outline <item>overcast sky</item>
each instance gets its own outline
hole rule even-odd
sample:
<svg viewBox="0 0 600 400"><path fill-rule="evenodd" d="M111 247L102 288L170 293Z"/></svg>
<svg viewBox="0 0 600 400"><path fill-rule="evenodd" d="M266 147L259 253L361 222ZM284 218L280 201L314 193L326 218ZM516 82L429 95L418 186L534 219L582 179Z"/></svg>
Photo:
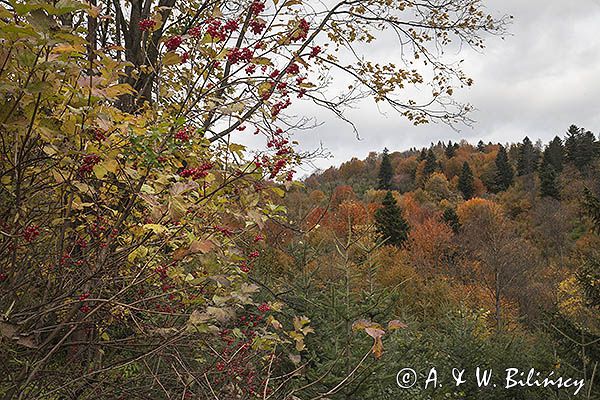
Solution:
<svg viewBox="0 0 600 400"><path fill-rule="evenodd" d="M461 126L458 133L443 124L431 124L415 127L393 113L382 113L372 101L365 101L345 114L357 125L362 140L357 140L348 125L328 113L313 109L309 112L320 121L323 125L297 136L305 151L318 147L321 142L334 158L316 160L315 164L321 168L339 164L354 157L363 158L371 151L380 151L385 147L393 151L426 146L432 142L465 139L475 144L478 140L498 142L520 141L526 134L533 141L540 139L546 142L557 134L562 136L570 124L582 126L598 134L600 130L600 0L484 0L490 12L496 16L503 13L513 15L514 19L509 29L511 35L503 39L492 37L487 42L487 47L481 55L469 49L464 51L457 58L465 59L464 71L476 81L473 87L459 92L457 99L473 104L478 109L470 116L477 121L472 128ZM394 44L376 43L373 56L383 53L394 54Z"/></svg>

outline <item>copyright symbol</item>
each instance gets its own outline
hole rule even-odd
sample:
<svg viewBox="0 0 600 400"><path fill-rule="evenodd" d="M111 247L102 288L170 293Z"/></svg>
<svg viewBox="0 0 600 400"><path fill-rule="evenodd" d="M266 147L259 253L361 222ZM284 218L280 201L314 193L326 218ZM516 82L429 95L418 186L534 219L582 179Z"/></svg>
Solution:
<svg viewBox="0 0 600 400"><path fill-rule="evenodd" d="M412 387L416 384L417 380L417 373L413 369L409 368L404 368L397 373L396 378L397 383L399 387L403 389L407 389Z"/></svg>

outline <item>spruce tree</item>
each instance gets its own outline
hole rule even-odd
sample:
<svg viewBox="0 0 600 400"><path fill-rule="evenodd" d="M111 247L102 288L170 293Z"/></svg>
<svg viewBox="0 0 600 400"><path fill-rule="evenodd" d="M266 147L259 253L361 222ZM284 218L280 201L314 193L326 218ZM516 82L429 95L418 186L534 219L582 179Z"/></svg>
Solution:
<svg viewBox="0 0 600 400"><path fill-rule="evenodd" d="M557 135L548 145L544 151L543 156L543 163L549 164L553 167L557 174L563 171L564 149L562 141Z"/></svg>
<svg viewBox="0 0 600 400"><path fill-rule="evenodd" d="M448 159L450 159L454 157L456 152L457 147L450 141L449 141L448 145L445 150L445 154Z"/></svg>
<svg viewBox="0 0 600 400"><path fill-rule="evenodd" d="M458 188L461 192L465 200L468 200L472 198L474 194L474 180L473 173L468 163L464 161L461 173L459 177Z"/></svg>
<svg viewBox="0 0 600 400"><path fill-rule="evenodd" d="M397 247L401 246L408 236L409 226L405 219L403 218L401 210L398 206L393 196L391 191L388 191L382 203L383 207L379 209L375 212L376 231L386 243Z"/></svg>
<svg viewBox="0 0 600 400"><path fill-rule="evenodd" d="M427 152L425 148L423 148L420 153L418 160L421 161L425 160L427 157Z"/></svg>
<svg viewBox="0 0 600 400"><path fill-rule="evenodd" d="M496 170L495 182L495 186L494 190L497 192L506 190L512 184L514 176L514 172L512 167L509 162L507 154L505 149L501 144L498 153L495 160Z"/></svg>
<svg viewBox="0 0 600 400"><path fill-rule="evenodd" d="M518 146L517 165L517 175L520 176L528 175L532 173L537 169L538 157L538 152L534 147L531 141L528 137L525 137L522 144Z"/></svg>
<svg viewBox="0 0 600 400"><path fill-rule="evenodd" d="M572 124L567 131L567 137L565 141L565 152L566 159L582 172L585 172L587 168L591 163L594 157L597 153L597 146L596 139L593 133L582 128L579 128Z"/></svg>
<svg viewBox="0 0 600 400"><path fill-rule="evenodd" d="M388 149L384 148L381 162L378 177L378 189L383 190L391 190L391 184L394 172L390 160Z"/></svg>
<svg viewBox="0 0 600 400"><path fill-rule="evenodd" d="M482 140L479 140L478 144L477 145L477 150L480 152L484 152L486 147L486 146Z"/></svg>
<svg viewBox="0 0 600 400"><path fill-rule="evenodd" d="M446 208L442 216L442 218L447 225L452 229L454 233L458 233L460 229L460 224L458 216L456 212L453 208Z"/></svg>
<svg viewBox="0 0 600 400"><path fill-rule="evenodd" d="M553 166L549 163L544 163L540 172L540 193L541 197L551 197L560 200L560 195L557 184L557 175L555 170Z"/></svg>
<svg viewBox="0 0 600 400"><path fill-rule="evenodd" d="M436 157L431 148L430 150L428 151L425 159L425 163L423 171L424 177L428 177L432 174L438 169L438 165Z"/></svg>

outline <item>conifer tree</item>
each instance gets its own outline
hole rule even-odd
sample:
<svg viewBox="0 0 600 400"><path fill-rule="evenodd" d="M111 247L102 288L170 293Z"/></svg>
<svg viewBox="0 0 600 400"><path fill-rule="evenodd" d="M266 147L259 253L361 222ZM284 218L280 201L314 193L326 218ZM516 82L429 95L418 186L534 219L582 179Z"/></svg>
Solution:
<svg viewBox="0 0 600 400"><path fill-rule="evenodd" d="M455 156L457 147L450 141L449 141L448 145L445 150L445 154L448 159L450 159L454 157Z"/></svg>
<svg viewBox="0 0 600 400"><path fill-rule="evenodd" d="M531 141L528 137L525 137L522 144L518 147L517 164L517 176L523 176L528 175L534 172L537 168L538 158L538 154Z"/></svg>
<svg viewBox="0 0 600 400"><path fill-rule="evenodd" d="M380 236L384 239L386 244L389 244L397 247L401 246L408 236L409 226L405 219L403 218L402 213L391 191L388 191L382 203L383 207L377 210L375 214L376 230Z"/></svg>
<svg viewBox="0 0 600 400"><path fill-rule="evenodd" d="M596 139L593 133L577 126L571 125L567 132L567 137L565 141L565 147L566 159L582 172L585 172L587 168L591 163L594 157L597 153L597 146Z"/></svg>
<svg viewBox="0 0 600 400"><path fill-rule="evenodd" d="M390 160L388 148L384 148L378 177L378 189L383 190L391 190L391 184L394 172Z"/></svg>
<svg viewBox="0 0 600 400"><path fill-rule="evenodd" d="M442 217L442 218L447 225L452 229L454 233L458 233L460 229L460 224L458 216L454 208L448 208L444 210Z"/></svg>
<svg viewBox="0 0 600 400"><path fill-rule="evenodd" d="M556 172L553 166L549 163L544 163L540 172L540 195L543 197L551 197L556 199L560 199L560 194L558 189L556 180L557 176Z"/></svg>
<svg viewBox="0 0 600 400"><path fill-rule="evenodd" d="M495 182L495 186L494 190L497 192L506 190L512 184L514 177L514 172L512 167L509 162L508 156L504 147L501 144L498 153L495 160L496 170Z"/></svg>
<svg viewBox="0 0 600 400"><path fill-rule="evenodd" d="M459 177L458 188L461 192L465 200L468 200L472 198L474 194L474 180L473 173L468 163L464 161L461 173Z"/></svg>
<svg viewBox="0 0 600 400"><path fill-rule="evenodd" d="M478 144L477 145L477 150L480 152L484 152L486 147L486 146L482 140L479 140Z"/></svg>
<svg viewBox="0 0 600 400"><path fill-rule="evenodd" d="M421 161L425 160L427 157L427 152L425 148L423 148L420 153L419 158L418 160Z"/></svg>
<svg viewBox="0 0 600 400"><path fill-rule="evenodd" d="M425 161L425 165L423 171L424 177L428 177L432 174L438 169L438 165L436 157L432 150L433 149L429 149L426 156Z"/></svg>
<svg viewBox="0 0 600 400"><path fill-rule="evenodd" d="M543 164L549 164L553 167L557 174L563 171L564 149L563 143L560 137L556 136L548 145L544 151L543 156Z"/></svg>

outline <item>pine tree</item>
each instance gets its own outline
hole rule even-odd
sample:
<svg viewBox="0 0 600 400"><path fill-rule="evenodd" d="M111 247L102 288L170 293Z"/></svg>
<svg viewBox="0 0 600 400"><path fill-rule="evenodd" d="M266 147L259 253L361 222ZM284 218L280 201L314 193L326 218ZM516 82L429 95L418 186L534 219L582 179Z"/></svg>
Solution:
<svg viewBox="0 0 600 400"><path fill-rule="evenodd" d="M423 171L424 177L428 177L432 174L438 169L438 165L437 160L435 155L431 149L428 150L425 160L425 163Z"/></svg>
<svg viewBox="0 0 600 400"><path fill-rule="evenodd" d="M460 174L458 184L458 188L461 192L465 200L468 200L472 198L474 194L474 180L473 173L468 163L465 161L463 164L462 170Z"/></svg>
<svg viewBox="0 0 600 400"><path fill-rule="evenodd" d="M539 156L537 151L534 147L531 141L528 137L525 137L522 144L518 147L517 164L517 175L520 176L528 175L534 172L537 168L538 158Z"/></svg>
<svg viewBox="0 0 600 400"><path fill-rule="evenodd" d="M548 145L544 151L543 156L543 163L549 164L553 167L557 174L563 171L564 147L561 139L557 135Z"/></svg>
<svg viewBox="0 0 600 400"><path fill-rule="evenodd" d="M449 141L448 145L445 150L445 154L448 159L450 159L454 157L455 156L457 147L450 141Z"/></svg>
<svg viewBox="0 0 600 400"><path fill-rule="evenodd" d="M456 212L453 208L446 208L442 216L443 219L446 224L452 229L454 233L458 233L460 229L460 224L458 216Z"/></svg>
<svg viewBox="0 0 600 400"><path fill-rule="evenodd" d="M506 190L512 184L514 177L514 172L512 166L510 165L506 151L504 147L500 146L498 153L495 160L496 170L495 182L495 186L494 190L497 192Z"/></svg>
<svg viewBox="0 0 600 400"><path fill-rule="evenodd" d="M403 217L401 211L394 198L391 191L388 191L382 203L383 207L377 210L375 214L376 230L379 234L386 242L384 243L399 247L408 238L409 225Z"/></svg>
<svg viewBox="0 0 600 400"><path fill-rule="evenodd" d="M391 184L394 173L393 168L390 161L389 153L387 148L384 148L378 177L378 189L383 190L391 190Z"/></svg>

